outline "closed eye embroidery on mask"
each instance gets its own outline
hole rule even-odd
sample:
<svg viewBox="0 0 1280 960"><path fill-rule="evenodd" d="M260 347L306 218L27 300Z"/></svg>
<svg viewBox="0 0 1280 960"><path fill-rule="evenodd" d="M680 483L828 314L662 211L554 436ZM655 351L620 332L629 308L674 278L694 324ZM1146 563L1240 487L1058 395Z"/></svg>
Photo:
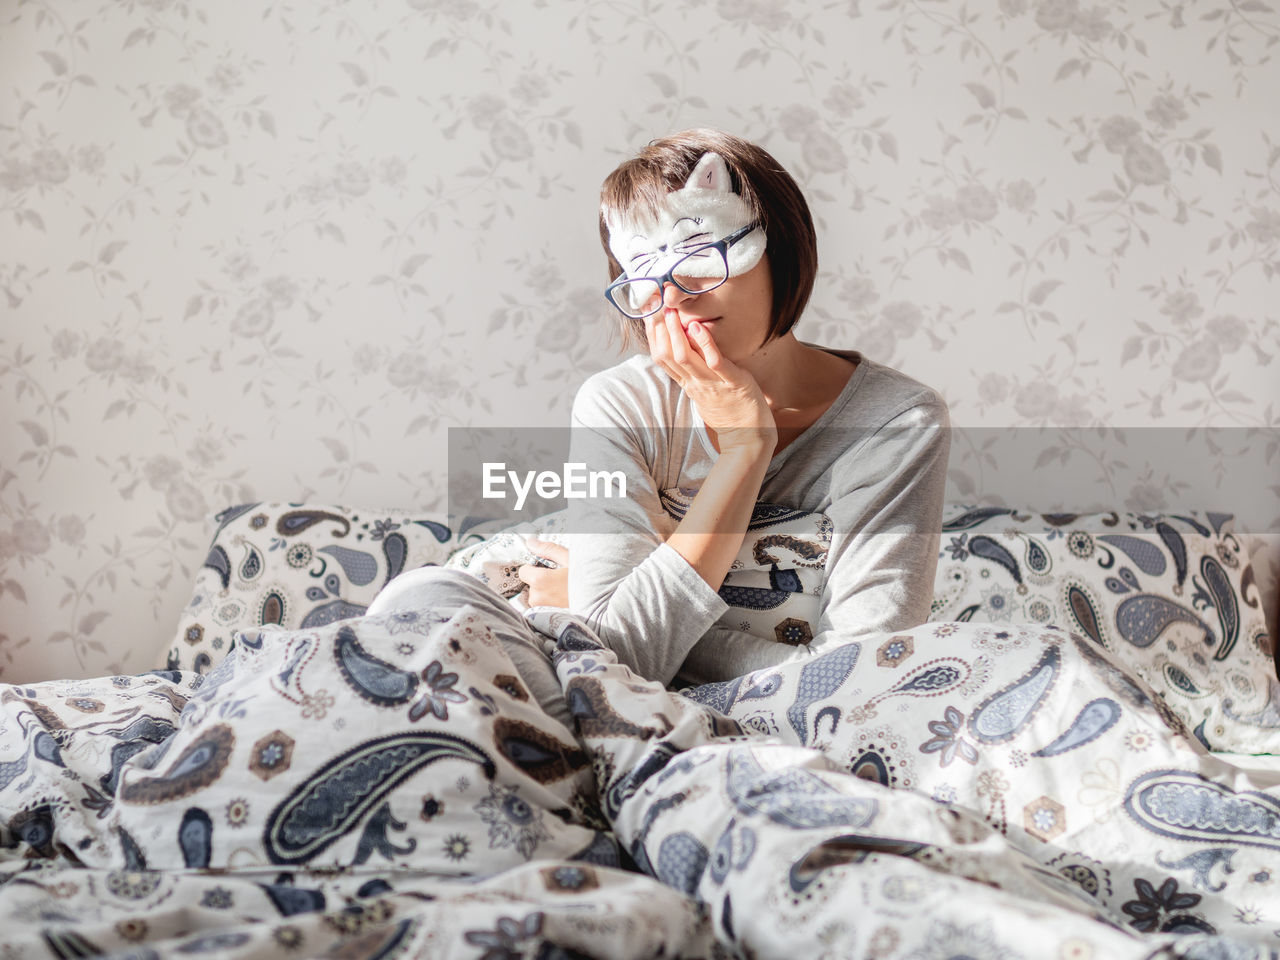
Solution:
<svg viewBox="0 0 1280 960"><path fill-rule="evenodd" d="M713 242L716 238L707 230L694 230L696 231L672 242L665 243L653 250L637 254L632 259L628 275L632 277L641 277L649 275L649 271L658 263L673 254L687 253ZM683 217L672 226L671 235L675 234L682 224L691 223L695 228L700 226L703 222L702 218ZM632 239L639 242L651 241L646 235L638 235Z"/></svg>

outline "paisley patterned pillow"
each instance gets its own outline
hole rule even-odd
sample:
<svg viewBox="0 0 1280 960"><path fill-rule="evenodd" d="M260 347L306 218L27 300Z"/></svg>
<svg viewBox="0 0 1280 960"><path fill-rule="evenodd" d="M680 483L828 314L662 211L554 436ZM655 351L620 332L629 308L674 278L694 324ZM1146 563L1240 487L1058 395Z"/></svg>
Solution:
<svg viewBox="0 0 1280 960"><path fill-rule="evenodd" d="M273 864L281 868L360 867L490 875L536 858L583 858L616 865L616 848L600 833L590 761L569 729L542 711L482 613L465 604L455 612L406 617L399 612L290 631L268 626L239 635L235 654L223 660L185 705L174 734L152 748L112 755L114 799L103 831L107 849L93 852L94 863L135 868L199 868Z"/></svg>
<svg viewBox="0 0 1280 960"><path fill-rule="evenodd" d="M946 512L930 620L1051 623L1080 634L1115 653L1148 683L1209 749L1247 753L1280 751L1280 691L1259 591L1245 544L1233 531L1233 517L1225 514L1029 514L1005 508L950 505Z"/></svg>
<svg viewBox="0 0 1280 960"><path fill-rule="evenodd" d="M177 632L156 667L205 673L218 664L234 646L237 633L266 625L308 629L361 615L383 586L406 568L447 563L483 579L505 596L517 595L522 585L513 577L516 566L531 559L520 535L527 532L555 541L559 527L554 513L536 523L498 529L494 522L464 523L454 529L443 516L416 517L405 513L297 503L249 503L228 508L215 516L216 530L204 564L197 574L192 597L180 617ZM731 606L721 619L721 624L785 643L807 643L816 625L831 524L826 516L763 503L757 504L749 532L720 593ZM662 492L663 507L678 520L691 501L691 493L673 488Z"/></svg>
<svg viewBox="0 0 1280 960"><path fill-rule="evenodd" d="M745 539L718 593L730 608L718 619L718 625L774 641L794 645L807 644L813 637L819 617L821 595L833 526L826 514L803 511L766 502L756 503ZM683 518L693 498L694 491L671 487L659 493L664 510L677 521Z"/></svg>
<svg viewBox="0 0 1280 960"><path fill-rule="evenodd" d="M215 516L216 530L203 566L197 573L192 597L180 616L177 633L156 666L160 668L206 672L227 656L239 631L269 624L287 627L316 627L362 614L381 588L394 576L410 567L443 563L450 553L476 538L448 526L443 517L307 504L251 503L229 507Z"/></svg>

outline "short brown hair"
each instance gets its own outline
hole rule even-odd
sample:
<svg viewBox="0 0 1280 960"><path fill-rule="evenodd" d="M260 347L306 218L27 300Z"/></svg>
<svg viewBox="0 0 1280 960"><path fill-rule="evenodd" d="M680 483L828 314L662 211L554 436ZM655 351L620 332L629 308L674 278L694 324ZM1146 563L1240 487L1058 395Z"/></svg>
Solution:
<svg viewBox="0 0 1280 960"><path fill-rule="evenodd" d="M791 330L810 298L817 270L816 234L809 208L796 182L766 150L739 137L712 129L691 129L652 141L633 158L619 165L605 180L601 192L600 237L607 257L610 283L624 271L609 249L606 212L625 212L637 208L652 216L661 205L664 194L682 188L699 159L707 152L718 153L726 161L733 190L743 198L767 233L766 253L772 280L773 298L767 343ZM633 336L645 344L644 321L627 318L623 328L624 344Z"/></svg>

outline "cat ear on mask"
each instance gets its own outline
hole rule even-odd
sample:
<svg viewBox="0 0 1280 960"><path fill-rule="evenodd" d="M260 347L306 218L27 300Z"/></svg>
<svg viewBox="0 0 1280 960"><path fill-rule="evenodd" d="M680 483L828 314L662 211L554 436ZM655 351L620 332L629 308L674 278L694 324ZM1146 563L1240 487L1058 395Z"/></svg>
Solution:
<svg viewBox="0 0 1280 960"><path fill-rule="evenodd" d="M733 193L731 177L725 160L716 152L707 152L698 161L682 189L687 192L700 191L708 191L722 193Z"/></svg>

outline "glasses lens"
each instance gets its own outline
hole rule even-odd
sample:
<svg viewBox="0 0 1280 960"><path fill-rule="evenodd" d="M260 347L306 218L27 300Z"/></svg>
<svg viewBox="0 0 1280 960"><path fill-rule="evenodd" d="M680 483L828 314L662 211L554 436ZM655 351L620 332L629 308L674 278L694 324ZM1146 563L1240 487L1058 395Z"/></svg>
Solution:
<svg viewBox="0 0 1280 960"><path fill-rule="evenodd" d="M641 278L619 283L612 288L614 302L625 315L635 318L640 318L656 311L661 303L661 287L655 279Z"/></svg>
<svg viewBox="0 0 1280 960"><path fill-rule="evenodd" d="M718 247L710 246L694 251L679 261L672 269L673 280L688 293L699 293L713 288L725 282L728 277L727 261L723 250Z"/></svg>

